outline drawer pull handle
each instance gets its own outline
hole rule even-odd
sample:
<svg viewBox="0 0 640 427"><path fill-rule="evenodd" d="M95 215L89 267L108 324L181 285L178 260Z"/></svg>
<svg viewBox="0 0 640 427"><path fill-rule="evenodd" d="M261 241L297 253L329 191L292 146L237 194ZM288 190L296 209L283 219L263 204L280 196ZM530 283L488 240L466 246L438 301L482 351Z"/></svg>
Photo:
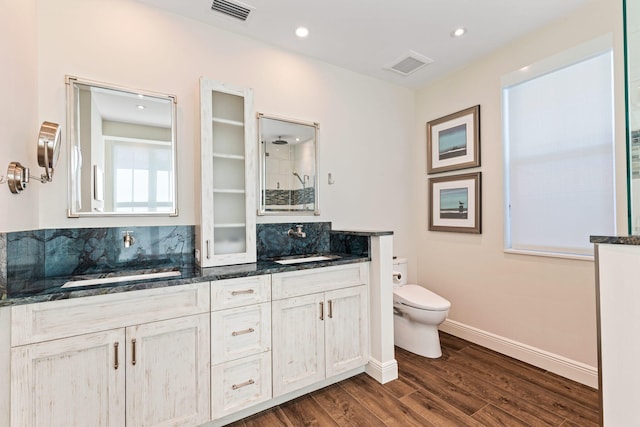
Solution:
<svg viewBox="0 0 640 427"><path fill-rule="evenodd" d="M253 289L246 289L248 290L237 291L233 291L232 290L231 295L234 296L245 294L252 294L256 291Z"/></svg>
<svg viewBox="0 0 640 427"><path fill-rule="evenodd" d="M132 339L132 365L136 365L136 338Z"/></svg>
<svg viewBox="0 0 640 427"><path fill-rule="evenodd" d="M114 345L114 352L115 356L114 365L114 369L117 370L119 366L119 342L115 342Z"/></svg>
<svg viewBox="0 0 640 427"><path fill-rule="evenodd" d="M232 336L236 336L245 334L254 332L254 330L253 328L249 328L244 330L238 331L236 331L232 332Z"/></svg>
<svg viewBox="0 0 640 427"><path fill-rule="evenodd" d="M328 317L330 318L334 317L332 315L332 307L333 305L332 300L328 300Z"/></svg>
<svg viewBox="0 0 640 427"><path fill-rule="evenodd" d="M320 309L320 320L324 320L324 303L322 302L319 303Z"/></svg>
<svg viewBox="0 0 640 427"><path fill-rule="evenodd" d="M254 380L250 379L248 381L238 384L233 384L232 386L232 390L236 390L243 387L247 386L252 385L255 383Z"/></svg>

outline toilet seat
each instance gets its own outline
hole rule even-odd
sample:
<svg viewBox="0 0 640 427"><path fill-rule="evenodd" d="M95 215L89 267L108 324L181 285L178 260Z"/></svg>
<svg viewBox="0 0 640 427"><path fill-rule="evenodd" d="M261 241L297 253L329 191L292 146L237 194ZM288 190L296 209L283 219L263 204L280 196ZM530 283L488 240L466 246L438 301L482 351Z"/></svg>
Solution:
<svg viewBox="0 0 640 427"><path fill-rule="evenodd" d="M399 303L411 307L425 310L438 311L444 311L449 309L451 305L449 301L438 295L418 285L410 284L394 288L394 303Z"/></svg>

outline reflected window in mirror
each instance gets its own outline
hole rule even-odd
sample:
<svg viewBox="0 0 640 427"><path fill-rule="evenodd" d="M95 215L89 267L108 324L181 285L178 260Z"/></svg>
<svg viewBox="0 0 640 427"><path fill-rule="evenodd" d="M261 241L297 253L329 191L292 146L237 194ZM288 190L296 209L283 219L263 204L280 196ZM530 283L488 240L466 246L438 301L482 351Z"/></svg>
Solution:
<svg viewBox="0 0 640 427"><path fill-rule="evenodd" d="M177 216L176 185L176 101L175 96L123 88L67 76L69 132L69 173L70 177L69 217L114 215L155 216Z"/></svg>
<svg viewBox="0 0 640 427"><path fill-rule="evenodd" d="M260 143L260 200L259 215L289 215L310 214L319 215L318 172L318 136L319 124L312 122L307 122L262 114L258 114L258 123Z"/></svg>

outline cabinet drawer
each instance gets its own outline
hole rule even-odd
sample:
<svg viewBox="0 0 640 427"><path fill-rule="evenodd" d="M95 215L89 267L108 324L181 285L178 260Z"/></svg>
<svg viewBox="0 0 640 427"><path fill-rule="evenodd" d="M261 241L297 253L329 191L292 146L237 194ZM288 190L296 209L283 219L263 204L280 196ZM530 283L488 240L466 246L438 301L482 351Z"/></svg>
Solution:
<svg viewBox="0 0 640 427"><path fill-rule="evenodd" d="M209 282L202 283L87 297L30 304L12 307L11 345L15 346L101 331L160 320L207 312L209 311Z"/></svg>
<svg viewBox="0 0 640 427"><path fill-rule="evenodd" d="M212 366L211 382L212 388L212 418L217 419L229 414L270 399L272 394L271 383L271 351L214 366Z"/></svg>
<svg viewBox="0 0 640 427"><path fill-rule="evenodd" d="M289 272L274 274L272 276L272 296L273 300L321 292L368 283L368 263L352 264Z"/></svg>
<svg viewBox="0 0 640 427"><path fill-rule="evenodd" d="M271 275L256 276L230 279L215 281L211 282L211 310L217 310L231 308L270 301L271 297Z"/></svg>
<svg viewBox="0 0 640 427"><path fill-rule="evenodd" d="M260 304L218 311L211 313L211 328L212 338L211 343L212 365L271 350L271 304L267 302Z"/></svg>

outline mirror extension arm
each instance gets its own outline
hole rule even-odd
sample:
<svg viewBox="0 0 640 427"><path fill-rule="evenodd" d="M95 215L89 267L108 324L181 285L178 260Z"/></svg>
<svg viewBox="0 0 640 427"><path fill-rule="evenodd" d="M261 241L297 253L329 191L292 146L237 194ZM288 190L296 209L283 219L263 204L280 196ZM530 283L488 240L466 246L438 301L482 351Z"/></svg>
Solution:
<svg viewBox="0 0 640 427"><path fill-rule="evenodd" d="M7 183L12 194L18 194L26 188L30 178L34 179L43 183L51 182L53 177L53 172L59 156L61 130L58 124L45 121L42 123L39 134L37 152L39 165L46 170L39 178L30 175L29 169L18 162L10 162L8 166L6 177L0 177L0 184Z"/></svg>

